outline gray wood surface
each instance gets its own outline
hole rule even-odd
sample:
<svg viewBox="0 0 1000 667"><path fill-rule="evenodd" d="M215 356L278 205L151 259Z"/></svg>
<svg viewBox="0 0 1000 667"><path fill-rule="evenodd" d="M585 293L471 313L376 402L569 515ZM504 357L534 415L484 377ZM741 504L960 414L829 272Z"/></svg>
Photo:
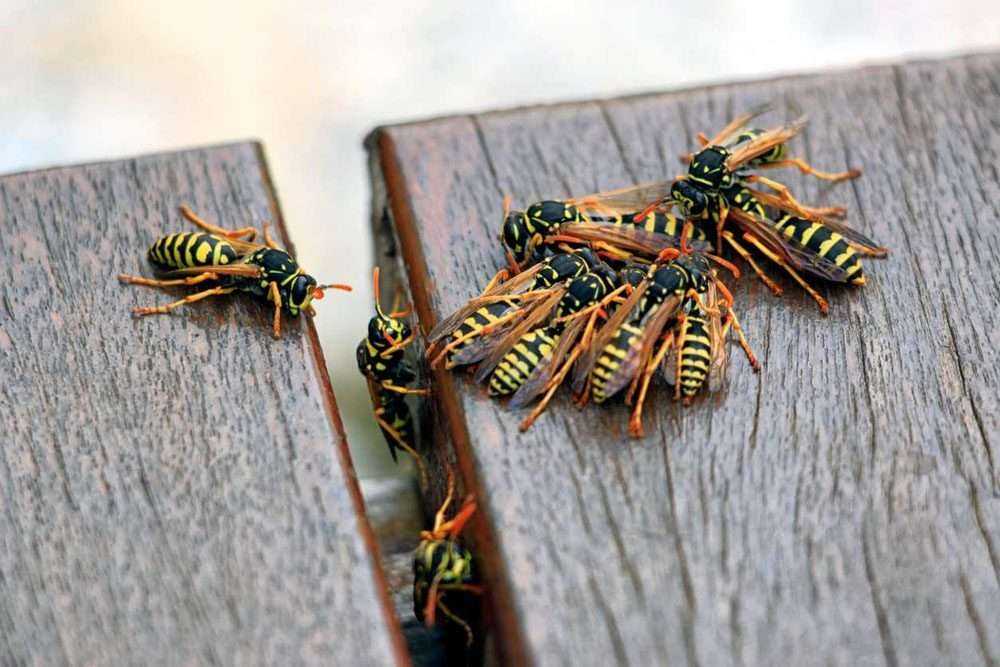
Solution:
<svg viewBox="0 0 1000 667"><path fill-rule="evenodd" d="M832 307L827 318L789 280L780 299L747 275L736 286L737 308L764 367L757 377L734 351L727 388L684 409L661 386L650 396L646 439L631 442L623 433L628 411L621 404L577 412L563 397L527 435L516 432L520 418L489 399L463 375L435 373L436 404L444 427L433 444L454 446L466 486L478 494L481 510L472 527L489 584L500 648L505 658L549 664L996 664L1000 657L1000 529L998 309L1000 301L1000 55L992 54L599 101L518 109L380 128L371 136L376 230L386 218L394 227L418 316L426 329L475 293L503 261L497 241L502 196L510 192L520 204L673 177L699 129L712 133L736 113L769 100L782 117L808 113L811 126L791 146L820 169L865 168L863 179L831 188L787 171L781 175L804 200L847 204L852 224L892 247L888 260L866 262L869 284L861 289L823 287Z"/></svg>
<svg viewBox="0 0 1000 667"><path fill-rule="evenodd" d="M178 294L121 285L114 277L121 272L150 274L145 251L159 235L191 228L176 211L182 201L218 224L232 227L272 220L285 232L260 146L248 143L0 177L0 401L3 432L0 454L0 661L4 664L404 664L408 662L376 556L315 331L311 323L286 320L281 341L270 338L270 309L235 295L176 311L174 315L132 319L131 307L165 302ZM336 293L316 307L335 307Z"/></svg>

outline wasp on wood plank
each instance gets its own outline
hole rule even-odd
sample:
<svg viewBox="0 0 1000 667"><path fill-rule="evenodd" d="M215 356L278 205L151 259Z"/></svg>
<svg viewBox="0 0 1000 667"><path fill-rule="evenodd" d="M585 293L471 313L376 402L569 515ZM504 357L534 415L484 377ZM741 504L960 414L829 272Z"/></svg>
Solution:
<svg viewBox="0 0 1000 667"><path fill-rule="evenodd" d="M429 348L426 353L433 368L444 362L446 368L477 363L490 353L489 341L506 333L545 304L545 299L554 295L569 280L586 273L603 262L593 250L585 247L574 250L556 252L511 278L506 270L498 272L479 296L474 298L436 325L428 335Z"/></svg>
<svg viewBox="0 0 1000 667"><path fill-rule="evenodd" d="M400 448L412 457L418 467L422 486L426 488L427 474L423 459L415 448L414 419L405 398L410 395L426 396L430 393L428 389L412 388L408 386L416 380L417 375L405 357L406 350L415 338L414 332L405 320L408 310L396 310L397 303L389 313L384 312L381 305L379 271L377 266L373 272L373 286L376 315L369 320L367 336L359 342L356 352L358 368L366 380L376 420L386 440L393 460L397 461L397 452Z"/></svg>
<svg viewBox="0 0 1000 667"><path fill-rule="evenodd" d="M826 181L837 182L859 177L859 168L835 173L818 171L802 159L788 156L786 143L800 132L806 123L803 119L765 130L746 127L761 112L762 108L737 117L711 139L699 134L702 149L681 159L688 163L688 172L672 181L668 194L647 207L646 211L668 210L675 205L687 220L712 221L716 228L716 250L720 251L723 243L733 248L776 295L783 291L760 267L744 244L751 246L788 273L816 302L825 315L829 304L801 274L806 274L833 282L861 285L865 282L860 256L886 257L888 250L835 218L844 217L843 207L808 207L799 202L785 185L752 171L794 166L803 173ZM734 225L741 237L739 241L729 227ZM759 184L773 191L768 192L750 186Z"/></svg>
<svg viewBox="0 0 1000 667"><path fill-rule="evenodd" d="M576 367L573 378L573 388L585 398L589 392L596 403L601 403L629 386L627 401L634 406L628 429L634 438L642 435L642 409L652 376L659 367L673 382L676 397L688 405L710 377L713 385L719 381L726 368L725 340L732 328L754 371L759 370L759 365L733 311L733 298L713 267L713 262L739 276L737 268L716 255L694 251L688 248L682 234L681 247L664 249L628 297L613 313L590 342L587 351ZM671 349L676 350L673 357L667 356Z"/></svg>
<svg viewBox="0 0 1000 667"><path fill-rule="evenodd" d="M668 212L647 207L650 201L664 199L669 193L669 181L636 186L564 200L545 200L532 204L522 211L510 209L510 197L505 198L500 238L511 272L516 273L524 266L532 264L557 250L560 244L586 245L609 259L624 260L643 257L650 261L664 246L676 246L681 232L683 221ZM707 244L706 236L699 227L692 231L692 243L696 245Z"/></svg>
<svg viewBox="0 0 1000 667"><path fill-rule="evenodd" d="M211 297L239 291L248 293L258 300L271 303L274 309L272 328L275 339L280 337L282 312L294 317L303 311L311 316L315 314L312 301L323 298L324 290L330 288L350 291L351 286L339 284L319 285L313 277L303 271L294 258L273 241L265 224L263 230L264 244L253 242L259 232L253 227L229 230L210 224L199 217L184 204L179 209L185 218L204 231L175 233L160 238L149 249L148 258L161 279L122 274L117 277L122 283L159 287L190 286L209 282L214 286L161 306L134 308L133 313L138 316L168 313L175 308Z"/></svg>
<svg viewBox="0 0 1000 667"><path fill-rule="evenodd" d="M453 499L455 491L454 475L449 468L447 496L436 514L432 530L421 532L421 540L413 555L413 591L415 616L428 627L436 626L438 609L451 622L465 631L467 646L471 646L474 640L472 628L452 606L450 602L446 604L445 597L450 594L464 607L468 594L482 595L482 587L476 583L473 567L473 557L470 551L459 543L459 536L476 511L476 503L472 496L467 496L460 510L450 519L445 519L446 513Z"/></svg>

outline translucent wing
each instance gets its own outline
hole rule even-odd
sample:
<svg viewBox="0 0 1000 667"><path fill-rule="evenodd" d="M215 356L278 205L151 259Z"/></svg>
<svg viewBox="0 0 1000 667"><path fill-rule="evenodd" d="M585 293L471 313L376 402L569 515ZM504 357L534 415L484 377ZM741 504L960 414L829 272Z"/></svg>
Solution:
<svg viewBox="0 0 1000 667"><path fill-rule="evenodd" d="M726 161L726 167L731 171L735 171L751 160L764 154L776 146L786 142L798 134L806 124L804 117L782 126L768 130L752 140L737 146Z"/></svg>
<svg viewBox="0 0 1000 667"><path fill-rule="evenodd" d="M530 284L541 267L537 265L505 281L498 281L478 297L471 299L463 306L437 324L428 335L428 343L434 343L452 332L481 307L504 300L503 297L519 294L521 289Z"/></svg>
<svg viewBox="0 0 1000 667"><path fill-rule="evenodd" d="M463 346L454 352L451 363L454 366L464 366L478 363L489 354L518 322L517 317L512 319L498 327L490 334L477 337L469 341Z"/></svg>
<svg viewBox="0 0 1000 667"><path fill-rule="evenodd" d="M516 409L525 406L541 393L547 389L550 382L562 365L563 361L576 344L588 321L588 317L578 317L570 322L565 328L559 337L558 343L548 358L542 360L529 375L510 400L509 407Z"/></svg>
<svg viewBox="0 0 1000 667"><path fill-rule="evenodd" d="M768 223L758 217L735 208L730 208L728 214L742 229L756 236L773 252L779 255L795 268L833 282L845 282L849 279L845 270L830 260L791 242L783 235L779 233Z"/></svg>
<svg viewBox="0 0 1000 667"><path fill-rule="evenodd" d="M721 321L721 309L725 306L718 297L718 292L713 281L709 287L705 301L708 308L713 312L708 313L709 320L710 348L711 359L708 377L708 386L710 391L716 391L723 385L728 365L727 353L725 341L726 336Z"/></svg>
<svg viewBox="0 0 1000 667"><path fill-rule="evenodd" d="M486 380L503 358L520 339L523 335L541 325L548 317L559 302L565 290L564 286L551 290L551 295L532 304L526 317L502 337L476 371L475 381L480 383Z"/></svg>
<svg viewBox="0 0 1000 667"><path fill-rule="evenodd" d="M221 275L230 276L251 277L255 278L261 276L262 271L260 267L251 264L241 263L233 263L233 264L190 267L176 269L164 272L158 272L159 275L167 278L200 275L207 273L215 273Z"/></svg>
<svg viewBox="0 0 1000 667"><path fill-rule="evenodd" d="M574 391L580 392L594 367L600 354L616 333L619 328L632 316L649 286L649 282L647 278L641 282L632 293L615 311L594 337L587 351L579 361L573 373L572 384Z"/></svg>
<svg viewBox="0 0 1000 667"><path fill-rule="evenodd" d="M736 117L719 132L719 133L709 140L709 145L725 145L726 141L735 135L747 125L750 121L766 112L771 108L769 104L764 104L753 108L747 112Z"/></svg>
<svg viewBox="0 0 1000 667"><path fill-rule="evenodd" d="M812 219L840 234L851 243L861 247L877 257L885 257L888 253L888 249L872 240L856 230L837 220L824 217L813 217ZM794 208L777 196L767 192L751 189L751 192L762 204L785 211L794 215L799 213Z"/></svg>
<svg viewBox="0 0 1000 667"><path fill-rule="evenodd" d="M605 395L610 397L620 391L632 381L637 373L644 368L655 348L656 342L660 337L666 327L679 311L682 300L681 295L673 295L653 311L645 316L641 325L642 337L632 345L619 365L607 380L604 389Z"/></svg>
<svg viewBox="0 0 1000 667"><path fill-rule="evenodd" d="M672 181L656 181L605 192L587 195L567 200L585 213L598 215L605 214L621 214L635 212L645 209L651 203L661 201L669 197Z"/></svg>

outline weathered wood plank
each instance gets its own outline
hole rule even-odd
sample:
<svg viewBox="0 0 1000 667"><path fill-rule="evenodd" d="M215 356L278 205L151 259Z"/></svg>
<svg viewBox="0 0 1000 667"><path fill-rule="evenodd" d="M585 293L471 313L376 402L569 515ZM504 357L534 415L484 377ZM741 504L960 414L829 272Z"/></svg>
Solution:
<svg viewBox="0 0 1000 667"><path fill-rule="evenodd" d="M833 307L828 318L790 284L780 300L750 277L735 286L739 312L765 367L759 378L735 355L726 389L685 409L671 402L662 388L653 394L645 439L631 442L622 433L628 410L621 405L578 412L563 399L526 435L516 433L520 416L508 413L462 377L435 373L436 403L446 426L434 441L451 440L468 487L478 494L482 510L474 529L493 594L494 615L504 655L545 663L842 664L995 664L1000 658L1000 441L1000 358L993 338L999 324L1000 206L1000 54L591 102L520 109L382 128L371 137L377 221L387 214L394 224L417 312L425 329L470 297L503 261L496 238L504 192L524 203L674 176L697 131L717 129L735 113L767 100L788 116L806 112L812 123L795 150L822 168L864 167L863 179L832 189L791 173L786 179L805 199L846 203L855 224L893 247L889 260L868 262L871 280L863 289L826 288Z"/></svg>
<svg viewBox="0 0 1000 667"><path fill-rule="evenodd" d="M171 294L118 284L117 272L148 273L144 252L159 235L188 228L176 210L181 202L228 227L273 219L286 234L259 145L240 144L0 177L0 351L0 401L4 434L0 465L0 661L9 664L171 664L408 663L389 602L313 324L287 321L281 341L270 338L270 310L241 298L221 299L169 315L133 320L131 307L166 302Z"/></svg>

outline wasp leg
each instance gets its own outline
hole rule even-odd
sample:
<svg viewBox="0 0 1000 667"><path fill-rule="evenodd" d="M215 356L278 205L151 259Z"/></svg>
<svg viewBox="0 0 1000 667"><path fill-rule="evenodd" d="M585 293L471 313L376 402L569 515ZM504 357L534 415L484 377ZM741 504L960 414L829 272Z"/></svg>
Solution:
<svg viewBox="0 0 1000 667"><path fill-rule="evenodd" d="M827 301L786 261L769 249L755 237L751 234L745 232L743 239L754 246L766 256L785 270L817 303L823 315L828 314L829 306Z"/></svg>
<svg viewBox="0 0 1000 667"><path fill-rule="evenodd" d="M759 169L768 169L788 167L797 167L801 173L823 180L834 182L853 179L858 177L862 174L860 169L854 168L841 172L825 172L817 170L800 158L789 158L759 165L754 168Z"/></svg>
<svg viewBox="0 0 1000 667"><path fill-rule="evenodd" d="M636 400L629 424L629 433L636 438L643 437L642 416L642 411L649 385L653 375L665 356L669 351L674 341L674 332L669 332L664 338L660 346L648 363L643 373Z"/></svg>
<svg viewBox="0 0 1000 667"><path fill-rule="evenodd" d="M466 640L467 646L471 646L474 641L474 635L469 625L463 620L452 612L443 602L441 598L444 596L439 596L436 604L449 619L463 628L466 634Z"/></svg>
<svg viewBox="0 0 1000 667"><path fill-rule="evenodd" d="M161 280L145 278L146 277L123 274L118 274L118 280L123 283L141 285L153 287L166 287L184 285L194 285L206 281L219 279L218 274L210 272L202 274L181 279Z"/></svg>
<svg viewBox="0 0 1000 667"><path fill-rule="evenodd" d="M183 216L192 223L201 228L213 234L229 238L238 239L245 237L246 242L253 241L258 231L253 227L246 227L234 230L228 230L205 221L197 215L185 204L180 206L180 210Z"/></svg>
<svg viewBox="0 0 1000 667"><path fill-rule="evenodd" d="M273 334L276 339L280 339L280 316L282 304L282 301L277 282L271 281L269 285L269 295L274 305L273 326Z"/></svg>
<svg viewBox="0 0 1000 667"><path fill-rule="evenodd" d="M263 228L263 235L265 242L267 246L273 249L281 249L270 234L268 223L264 222L262 226Z"/></svg>
<svg viewBox="0 0 1000 667"><path fill-rule="evenodd" d="M421 488L426 489L428 482L428 475L423 458L414 448L405 441L399 431L392 427L382 416L385 412L384 408L380 407L374 410L375 419L379 427L392 438L396 445L408 453L413 459L418 467L421 484Z"/></svg>
<svg viewBox="0 0 1000 667"><path fill-rule="evenodd" d="M389 381L384 381L378 384L385 389L399 394L408 395L416 395L425 396L430 395L431 391L429 388L415 389L399 386L394 384Z"/></svg>
<svg viewBox="0 0 1000 667"><path fill-rule="evenodd" d="M163 314L183 305L193 303L212 296L227 294L233 292L237 288L231 287L226 288L220 287L216 287L190 295L179 300L162 306L148 307L139 307L133 309L133 314L139 316L154 314Z"/></svg>
<svg viewBox="0 0 1000 667"><path fill-rule="evenodd" d="M755 261L748 251L740 245L729 231L723 231L723 237L734 249L751 267L766 286L771 290L774 295L779 296L783 293L782 288L773 281L760 267Z"/></svg>
<svg viewBox="0 0 1000 667"><path fill-rule="evenodd" d="M759 183L774 190L790 211L801 217L810 218L810 213L809 208L800 203L791 193L790 189L782 183L757 175L749 175L745 180L754 183Z"/></svg>
<svg viewBox="0 0 1000 667"><path fill-rule="evenodd" d="M755 373L760 371L760 364L756 356L753 352L746 338L743 330L735 314L731 309L727 309L726 322L723 329L723 340L731 324L737 335L739 344L743 350Z"/></svg>

